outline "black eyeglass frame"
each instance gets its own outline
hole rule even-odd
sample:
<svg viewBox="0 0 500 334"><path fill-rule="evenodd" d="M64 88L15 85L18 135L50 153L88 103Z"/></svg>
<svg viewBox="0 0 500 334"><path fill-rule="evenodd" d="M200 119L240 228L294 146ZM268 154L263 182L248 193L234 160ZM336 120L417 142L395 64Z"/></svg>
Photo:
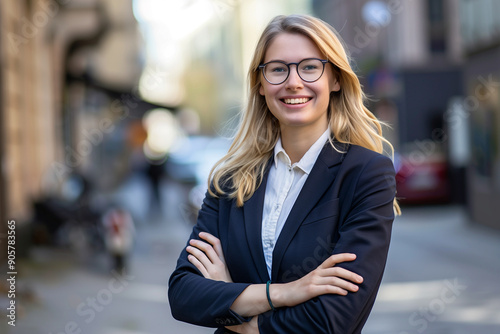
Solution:
<svg viewBox="0 0 500 334"><path fill-rule="evenodd" d="M288 70L287 75L284 80L278 83L273 83L269 81L265 74L265 71L261 71L266 81L270 84L275 85L279 85L285 82L288 78L291 72L290 65L295 65L298 76L305 82L310 83L312 83L320 79L324 73L326 63L330 63L335 66L333 63L328 60L316 58L306 58L298 62L285 63L284 61L276 60L271 61L260 65L257 67L261 70L262 70L266 67L265 66L271 63L281 63L287 66ZM320 60L323 65L322 71L318 78L314 80L305 80L300 74L298 68L299 68L299 64L303 62L309 60Z"/></svg>

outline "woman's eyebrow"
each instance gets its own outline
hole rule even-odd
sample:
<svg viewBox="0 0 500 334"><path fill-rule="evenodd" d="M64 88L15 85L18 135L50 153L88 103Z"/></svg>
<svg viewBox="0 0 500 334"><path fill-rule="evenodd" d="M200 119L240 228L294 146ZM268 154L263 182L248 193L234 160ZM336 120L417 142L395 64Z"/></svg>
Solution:
<svg viewBox="0 0 500 334"><path fill-rule="evenodd" d="M308 59L314 58L319 59L323 59L323 58L315 56L309 56L300 59L296 61L292 61L290 62L283 59L273 59L265 61L263 61L263 63L267 63L273 61L277 61L287 63L297 63L303 60Z"/></svg>
<svg viewBox="0 0 500 334"><path fill-rule="evenodd" d="M272 59L270 60L265 61L262 63L267 63L273 61L287 62L285 60L281 59Z"/></svg>

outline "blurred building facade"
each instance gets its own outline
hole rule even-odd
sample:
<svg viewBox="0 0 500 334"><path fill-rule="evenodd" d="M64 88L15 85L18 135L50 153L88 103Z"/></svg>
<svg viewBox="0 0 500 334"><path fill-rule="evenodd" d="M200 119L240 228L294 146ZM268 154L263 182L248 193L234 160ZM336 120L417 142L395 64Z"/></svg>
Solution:
<svg viewBox="0 0 500 334"><path fill-rule="evenodd" d="M496 1L442 0L410 1L338 0L313 0L314 12L337 29L351 52L354 67L360 75L365 91L374 98L369 107L381 119L393 126L393 130L386 131L386 135L393 143L397 151L407 153L410 168L420 165L420 160L427 160L434 164L438 162L446 168L446 181L437 191L442 193L441 199L467 205L473 221L500 228L500 221L494 217L494 208L500 204L499 189L500 164L499 159L499 65L500 25L498 15L499 5Z"/></svg>
<svg viewBox="0 0 500 334"><path fill-rule="evenodd" d="M398 111L393 124L397 132L395 146L402 151L405 144L421 140L432 139L432 132L437 128L443 128L442 116L446 110L449 97L462 94L461 75L462 53L461 48L458 0L403 1L399 0L388 1L356 0L351 1L337 0L332 1L314 0L314 10L317 15L331 24L338 30L350 51L354 66L360 75L366 94L383 103L393 103ZM377 101L371 101L371 107L376 113Z"/></svg>
<svg viewBox="0 0 500 334"><path fill-rule="evenodd" d="M403 203L456 202L465 203L465 173L448 164L448 154L447 125L444 117L451 97L463 95L461 64L463 60L461 47L458 0L403 1L399 0L385 1L372 0L334 1L314 0L314 12L338 30L350 52L353 65L368 96L369 107L379 119L389 124L391 128L384 127L384 134L395 147L399 198Z"/></svg>
<svg viewBox="0 0 500 334"><path fill-rule="evenodd" d="M7 0L0 3L0 22L2 29L0 40L0 134L0 158L2 167L0 177L0 233L4 233L7 219L15 219L20 230L27 225L32 216L33 201L46 195L60 192L61 180L73 172L79 172L94 165L90 162L100 152L96 148L102 144L103 138L112 134L116 121L123 117L128 102L136 103L138 99L133 98L134 89L141 71L140 56L140 38L132 12L131 1L113 0Z"/></svg>
<svg viewBox="0 0 500 334"><path fill-rule="evenodd" d="M0 46L1 52L1 67L0 71L1 93L1 160L2 164L0 200L2 210L0 226L4 229L6 219L16 219L18 226L30 217L30 200L40 194L43 175L52 162L61 154L58 142L62 132L58 115L62 109L62 90L64 78L62 49L63 41L58 39L52 26L51 21L60 10L60 5L53 1L2 1L0 5L0 16L2 31Z"/></svg>
<svg viewBox="0 0 500 334"><path fill-rule="evenodd" d="M465 56L464 73L464 83L466 92L462 105L461 119L455 119L455 123L459 124L461 120L465 120L469 124L471 149L467 172L469 188L469 202L470 212L473 220L493 227L500 228L500 220L498 216L498 208L500 204L500 61L500 6L500 2L483 0L474 1L460 0L460 10L462 21L463 48Z"/></svg>

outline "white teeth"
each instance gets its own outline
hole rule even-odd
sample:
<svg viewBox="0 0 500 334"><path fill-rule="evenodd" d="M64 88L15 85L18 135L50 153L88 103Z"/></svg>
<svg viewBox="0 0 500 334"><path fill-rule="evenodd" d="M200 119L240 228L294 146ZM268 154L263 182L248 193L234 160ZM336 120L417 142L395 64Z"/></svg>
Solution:
<svg viewBox="0 0 500 334"><path fill-rule="evenodd" d="M299 104L308 102L310 98L295 98L293 99L284 99L284 102L287 104Z"/></svg>

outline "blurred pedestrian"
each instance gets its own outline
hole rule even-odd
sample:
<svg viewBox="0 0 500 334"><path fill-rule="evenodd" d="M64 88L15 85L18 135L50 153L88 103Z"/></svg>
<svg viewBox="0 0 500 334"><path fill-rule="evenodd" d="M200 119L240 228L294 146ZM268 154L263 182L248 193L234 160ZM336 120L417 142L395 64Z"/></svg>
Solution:
<svg viewBox="0 0 500 334"><path fill-rule="evenodd" d="M120 273L124 273L127 269L127 259L132 249L135 230L133 220L129 212L119 207L113 207L103 216L103 222L105 229L105 237L106 247L113 260L113 269Z"/></svg>
<svg viewBox="0 0 500 334"><path fill-rule="evenodd" d="M333 28L321 20L305 15L275 17L265 29L258 43L249 69L250 89L249 101L233 143L226 156L216 164L209 180L210 186L188 244L181 254L169 284L169 299L173 315L177 319L198 325L218 328L217 333L360 333L373 305L384 271L394 215L400 211L395 198L395 179L392 161L382 154L384 142L393 148L382 136L380 123L364 105L360 82L350 66L346 52Z"/></svg>
<svg viewBox="0 0 500 334"><path fill-rule="evenodd" d="M148 162L145 173L150 184L151 193L150 210L151 213L158 212L161 214L162 210L162 202L161 187L163 179L165 172L165 163L166 159L159 160L157 161L148 159L147 163Z"/></svg>

